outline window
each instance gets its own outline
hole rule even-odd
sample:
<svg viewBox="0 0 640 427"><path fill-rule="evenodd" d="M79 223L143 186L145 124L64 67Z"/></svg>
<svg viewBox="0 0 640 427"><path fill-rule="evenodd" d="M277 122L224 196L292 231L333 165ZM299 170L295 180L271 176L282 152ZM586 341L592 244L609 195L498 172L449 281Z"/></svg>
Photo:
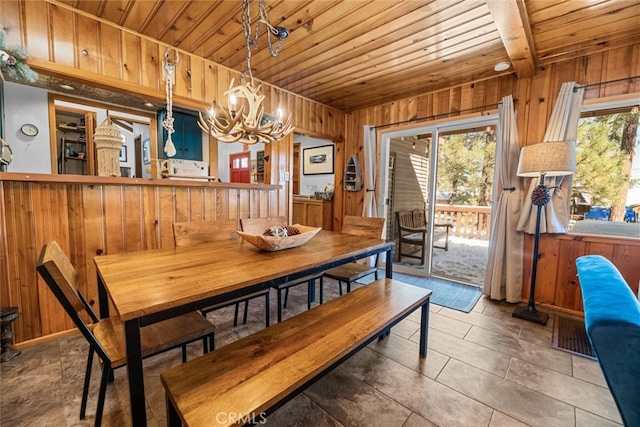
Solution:
<svg viewBox="0 0 640 427"><path fill-rule="evenodd" d="M576 145L576 172L573 177L573 184L571 202L571 227L574 232L590 234L601 234L640 237L640 157L638 125L640 114L637 105L597 105L585 107L579 123Z"/></svg>

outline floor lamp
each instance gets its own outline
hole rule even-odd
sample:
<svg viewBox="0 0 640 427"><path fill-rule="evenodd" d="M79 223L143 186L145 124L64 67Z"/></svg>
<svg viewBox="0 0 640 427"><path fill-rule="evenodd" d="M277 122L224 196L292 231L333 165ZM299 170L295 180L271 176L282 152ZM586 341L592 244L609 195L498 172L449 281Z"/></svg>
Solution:
<svg viewBox="0 0 640 427"><path fill-rule="evenodd" d="M536 277L539 252L540 225L542 208L550 201L549 187L545 186L545 177L565 176L573 174L576 168L575 157L575 144L571 142L545 142L523 147L520 153L517 175L523 177L539 178L539 184L533 191L531 195L532 204L537 207L534 248L531 275L530 294L527 306L517 306L511 316L546 325L548 320L548 314L537 311L535 304L535 297Z"/></svg>

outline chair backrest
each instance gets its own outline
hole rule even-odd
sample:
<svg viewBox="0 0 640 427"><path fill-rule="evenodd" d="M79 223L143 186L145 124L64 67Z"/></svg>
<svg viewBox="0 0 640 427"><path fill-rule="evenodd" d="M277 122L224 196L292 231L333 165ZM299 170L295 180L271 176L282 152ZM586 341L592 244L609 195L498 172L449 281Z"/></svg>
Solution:
<svg viewBox="0 0 640 427"><path fill-rule="evenodd" d="M95 324L100 321L79 290L78 285L79 281L78 274L65 253L56 241L51 241L42 248L36 268L39 273L75 324L101 358L106 361L110 359L96 339L91 329L85 322L81 315L85 311Z"/></svg>
<svg viewBox="0 0 640 427"><path fill-rule="evenodd" d="M423 209L417 209L415 210L405 210L396 212L396 216L398 228L406 227L413 228L425 228L426 226L425 213Z"/></svg>
<svg viewBox="0 0 640 427"><path fill-rule="evenodd" d="M341 232L365 237L378 238L382 238L382 235L385 223L385 218L371 217L363 217L347 215L344 218Z"/></svg>
<svg viewBox="0 0 640 427"><path fill-rule="evenodd" d="M271 227L276 226L287 226L287 219L283 216L278 216L276 217L248 218L244 218L240 219L241 230L244 232L254 234L262 234Z"/></svg>
<svg viewBox="0 0 640 427"><path fill-rule="evenodd" d="M220 219L210 221L180 222L173 224L174 238L176 246L185 246L240 238L236 231L236 219Z"/></svg>
<svg viewBox="0 0 640 427"><path fill-rule="evenodd" d="M414 228L426 228L426 214L425 209L415 209L412 211L413 217Z"/></svg>

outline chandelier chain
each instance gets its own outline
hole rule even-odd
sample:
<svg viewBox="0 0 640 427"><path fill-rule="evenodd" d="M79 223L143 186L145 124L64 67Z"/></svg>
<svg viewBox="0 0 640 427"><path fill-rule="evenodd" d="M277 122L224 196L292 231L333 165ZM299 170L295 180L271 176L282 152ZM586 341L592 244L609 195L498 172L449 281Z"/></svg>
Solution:
<svg viewBox="0 0 640 427"><path fill-rule="evenodd" d="M250 6L251 0L243 1L242 10L242 23L246 48L246 67L238 82L242 82L245 75L249 76L250 82L253 86L253 77L251 65L251 49L258 49L258 40L260 32L260 27L263 23L267 28L267 41L270 54L273 58L279 54L283 43L283 39L287 36L282 33L283 29L274 28L268 19L267 10L264 0L259 0L258 5L258 12L259 16L257 20L254 32L252 38L251 23L251 15ZM274 44L272 40L272 36L278 39L277 45L274 50Z"/></svg>

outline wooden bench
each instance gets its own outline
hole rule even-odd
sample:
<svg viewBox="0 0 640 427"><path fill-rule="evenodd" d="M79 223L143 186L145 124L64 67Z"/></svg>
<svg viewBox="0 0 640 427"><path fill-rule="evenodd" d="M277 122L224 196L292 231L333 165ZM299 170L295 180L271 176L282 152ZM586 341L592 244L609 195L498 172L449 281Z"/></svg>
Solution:
<svg viewBox="0 0 640 427"><path fill-rule="evenodd" d="M398 242L397 261L400 262L402 257L406 257L420 259L423 265L425 261L425 250L427 238L427 226L425 213L424 209L417 209L413 210L396 211L396 221L398 232ZM444 246L436 246L434 243L434 248L441 248L448 252L448 243L449 233L454 224L447 223L435 223L433 237L434 242L444 239ZM408 252L403 251L403 243L405 248L409 245L419 246L420 250L420 255L415 255L415 250Z"/></svg>
<svg viewBox="0 0 640 427"><path fill-rule="evenodd" d="M212 352L162 373L161 380L167 394L167 418L170 426L215 426L258 422L342 362L377 338L388 335L390 328L421 306L421 330L419 352L421 357L426 357L430 290L383 278L237 341Z"/></svg>

